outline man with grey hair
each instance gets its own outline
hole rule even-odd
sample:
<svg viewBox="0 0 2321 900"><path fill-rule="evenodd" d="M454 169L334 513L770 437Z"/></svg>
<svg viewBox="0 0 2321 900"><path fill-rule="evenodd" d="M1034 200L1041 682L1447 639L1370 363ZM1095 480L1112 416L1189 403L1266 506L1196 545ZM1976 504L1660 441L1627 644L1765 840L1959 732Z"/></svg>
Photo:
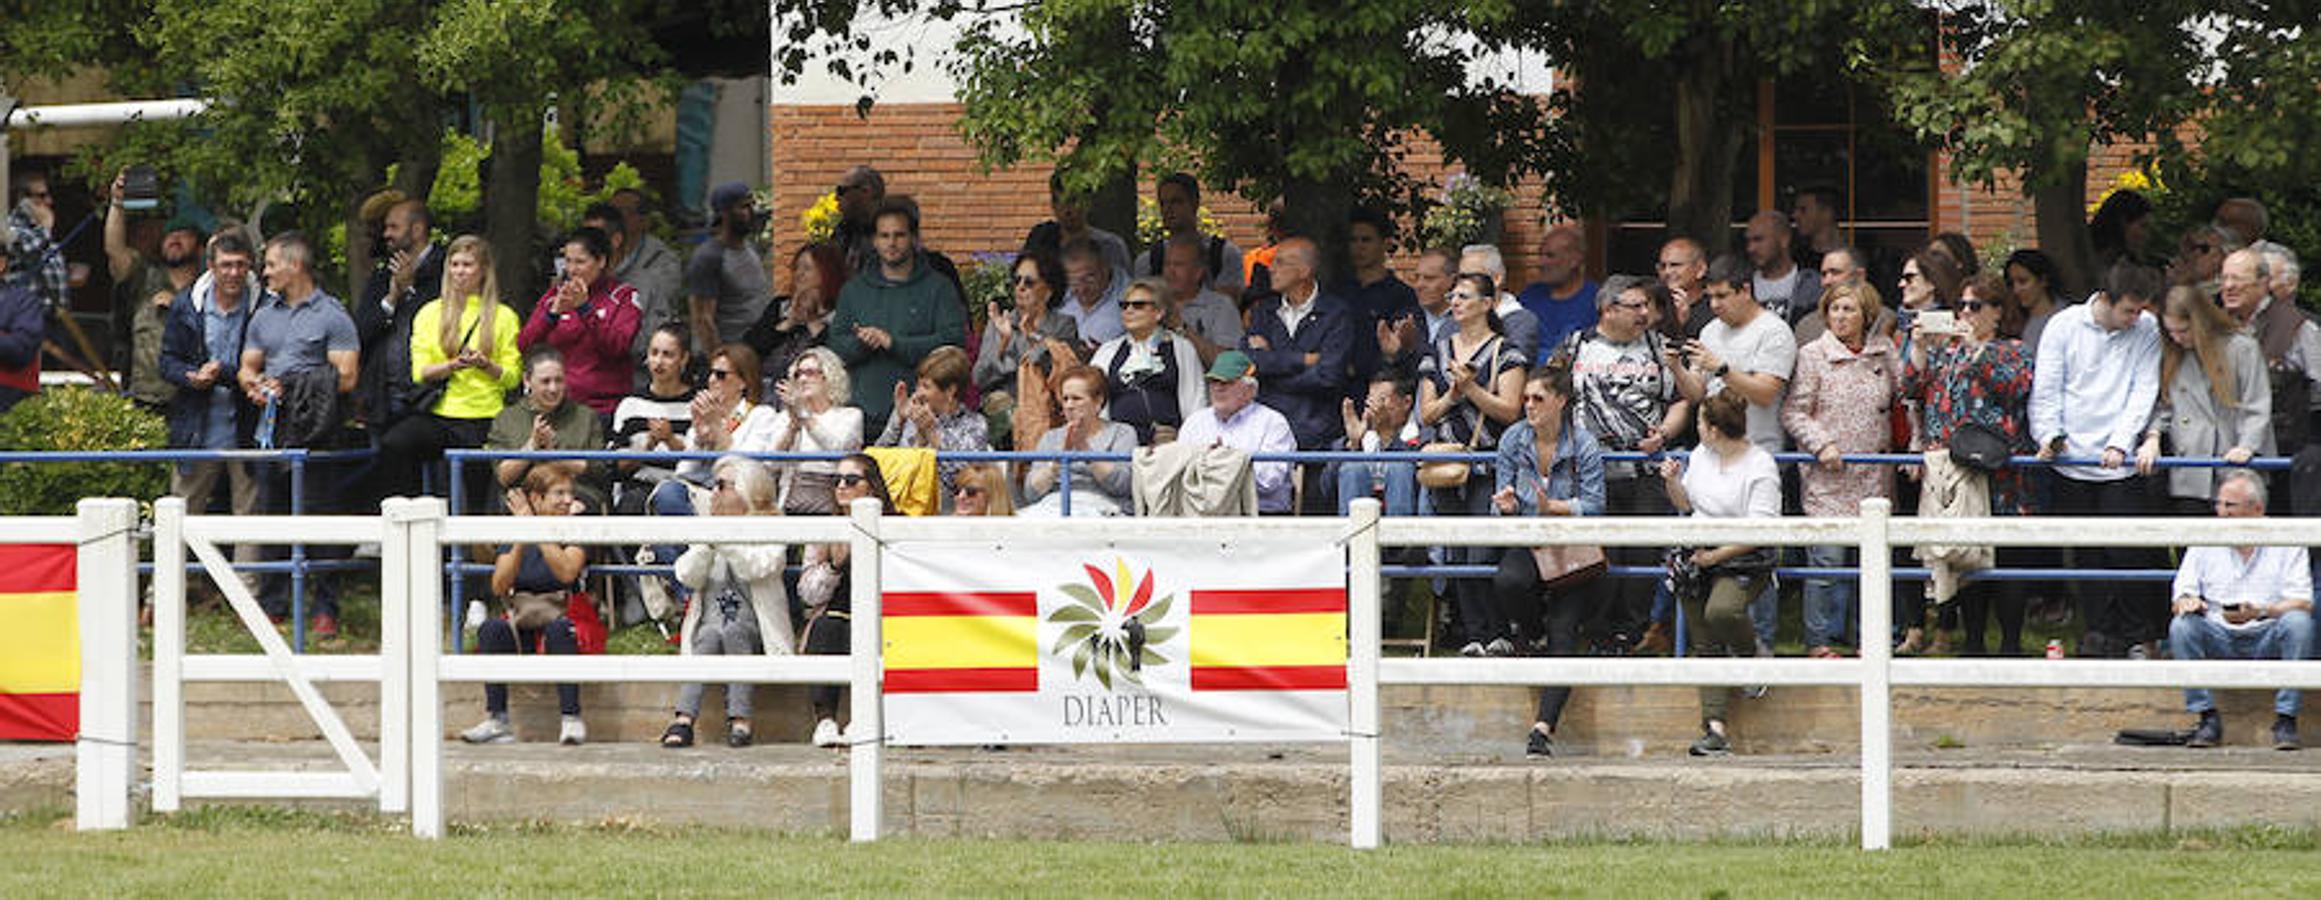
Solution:
<svg viewBox="0 0 2321 900"><path fill-rule="evenodd" d="M2301 285L2301 264L2295 251L2284 245L2267 241L2252 247L2261 250L2270 273L2270 293L2273 301L2296 306L2296 295Z"/></svg>
<svg viewBox="0 0 2321 900"><path fill-rule="evenodd" d="M2294 454L2304 447L2310 437L2309 414L2321 397L2321 383L2317 383L2317 364L2321 364L2321 329L2296 308L2292 292L2286 301L2275 298L2273 289L2278 283L2271 256L2254 248L2233 251L2221 262L2217 290L2222 305L2257 341L2267 363L2272 389L2273 428L2276 445L2281 453Z"/></svg>
<svg viewBox="0 0 2321 900"><path fill-rule="evenodd" d="M1696 339L1716 316L1709 308L1704 289L1708 266L1704 247L1698 241L1679 236L1665 243L1657 255L1655 271L1662 284L1668 288L1676 327L1689 339Z"/></svg>
<svg viewBox="0 0 2321 900"><path fill-rule="evenodd" d="M1299 450L1326 450L1344 438L1341 411L1353 342L1349 313L1344 302L1322 290L1318 281L1319 251L1310 239L1292 236L1278 244L1271 268L1276 295L1258 301L1248 312L1248 330L1241 346L1259 378L1258 400L1282 414L1290 425ZM1309 471L1305 504L1309 510L1326 514L1336 507L1316 467Z"/></svg>
<svg viewBox="0 0 2321 900"><path fill-rule="evenodd" d="M1205 374L1210 404L1187 414L1176 439L1191 446L1227 445L1250 453L1282 453L1298 449L1303 441L1293 434L1292 425L1277 409L1255 401L1260 391L1259 364L1241 351L1229 350L1217 356ZM1290 514L1293 494L1289 462L1260 462L1253 465L1253 478L1259 498L1259 513L1271 515Z"/></svg>
<svg viewBox="0 0 2321 900"><path fill-rule="evenodd" d="M2312 584L2307 551L2301 546L2195 546L2186 550L2173 584L2172 620L2168 630L2170 650L2178 660L2227 659L2275 659L2294 662L2313 658ZM2215 494L2215 513L2222 518L2256 518L2265 514L2265 489L2260 480L2243 469L2225 474ZM2221 744L2223 728L2210 691L2198 688L2185 690L2187 708L2199 718L2186 746L2204 748ZM2271 739L2275 750L2300 749L2297 719L2302 693L2294 688L2276 691Z"/></svg>
<svg viewBox="0 0 2321 900"><path fill-rule="evenodd" d="M1206 264L1208 241L1204 235L1195 234L1170 236L1161 245L1163 260L1161 276L1168 287L1164 327L1183 335L1191 342L1204 365L1214 361L1220 353L1239 345L1246 332L1237 306L1232 300L1210 287L1211 275Z"/></svg>
<svg viewBox="0 0 2321 900"><path fill-rule="evenodd" d="M1504 289L1507 272L1503 256L1499 248L1492 244L1473 244L1462 248L1458 274L1477 273L1488 275L1500 289L1494 312L1500 317L1507 346L1522 354L1521 358L1528 361L1537 359L1540 351L1541 326L1537 317L1520 303L1515 296Z"/></svg>

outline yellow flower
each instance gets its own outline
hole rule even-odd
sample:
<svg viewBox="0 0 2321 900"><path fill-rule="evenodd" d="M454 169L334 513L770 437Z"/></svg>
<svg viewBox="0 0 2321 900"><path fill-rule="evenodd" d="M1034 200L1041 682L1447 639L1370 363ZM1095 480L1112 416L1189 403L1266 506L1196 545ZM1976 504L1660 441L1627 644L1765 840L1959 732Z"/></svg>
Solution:
<svg viewBox="0 0 2321 900"><path fill-rule="evenodd" d="M829 240L834 234L840 216L837 196L835 191L824 195L800 215L800 225L810 243L819 243Z"/></svg>

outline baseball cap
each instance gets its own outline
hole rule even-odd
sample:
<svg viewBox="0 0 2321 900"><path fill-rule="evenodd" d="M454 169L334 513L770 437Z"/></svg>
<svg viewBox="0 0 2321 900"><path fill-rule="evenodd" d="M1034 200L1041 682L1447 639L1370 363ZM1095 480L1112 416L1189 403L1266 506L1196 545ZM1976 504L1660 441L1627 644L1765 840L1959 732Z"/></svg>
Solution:
<svg viewBox="0 0 2321 900"><path fill-rule="evenodd" d="M721 183L713 189L709 197L709 206L712 213L723 211L734 204L748 198L751 191L746 184L738 181Z"/></svg>
<svg viewBox="0 0 2321 900"><path fill-rule="evenodd" d="M1220 354L1214 361L1206 373L1206 378L1211 381L1230 382L1254 380L1256 375L1256 367L1250 358L1243 352L1236 350L1229 350Z"/></svg>

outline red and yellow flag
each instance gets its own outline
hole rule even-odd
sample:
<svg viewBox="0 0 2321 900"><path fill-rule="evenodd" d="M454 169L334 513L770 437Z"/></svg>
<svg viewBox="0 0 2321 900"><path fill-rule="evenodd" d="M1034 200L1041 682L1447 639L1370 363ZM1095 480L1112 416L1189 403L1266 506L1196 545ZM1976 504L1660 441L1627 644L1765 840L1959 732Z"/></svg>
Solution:
<svg viewBox="0 0 2321 900"><path fill-rule="evenodd" d="M1190 656L1193 691L1309 690L1342 690L1346 688L1347 642L1347 599L1343 588L1306 589L1198 590L1191 591Z"/></svg>
<svg viewBox="0 0 2321 900"><path fill-rule="evenodd" d="M937 592L890 592L883 595L886 693L1034 692L1038 690L1037 598L1035 592Z"/></svg>
<svg viewBox="0 0 2321 900"><path fill-rule="evenodd" d="M78 643L76 581L76 548L72 545L0 545L0 740L72 741L78 733L80 648Z"/></svg>

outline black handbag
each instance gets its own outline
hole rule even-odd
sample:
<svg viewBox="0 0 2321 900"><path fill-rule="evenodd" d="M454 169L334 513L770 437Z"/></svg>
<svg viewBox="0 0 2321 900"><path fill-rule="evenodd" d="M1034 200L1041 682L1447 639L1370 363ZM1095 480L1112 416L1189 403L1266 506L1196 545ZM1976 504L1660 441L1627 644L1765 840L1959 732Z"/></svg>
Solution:
<svg viewBox="0 0 2321 900"><path fill-rule="evenodd" d="M398 421L408 416L431 413L433 409L443 398L451 380L451 375L439 381L420 381L400 398L393 420ZM482 319L480 315L476 321L471 323L459 341L458 349L465 349L468 342L473 336Z"/></svg>
<svg viewBox="0 0 2321 900"><path fill-rule="evenodd" d="M1953 462L1969 469L1985 473L1993 473L2007 466L2013 452L2009 439L1998 430L1976 422L1966 422L1953 429L1948 448Z"/></svg>

